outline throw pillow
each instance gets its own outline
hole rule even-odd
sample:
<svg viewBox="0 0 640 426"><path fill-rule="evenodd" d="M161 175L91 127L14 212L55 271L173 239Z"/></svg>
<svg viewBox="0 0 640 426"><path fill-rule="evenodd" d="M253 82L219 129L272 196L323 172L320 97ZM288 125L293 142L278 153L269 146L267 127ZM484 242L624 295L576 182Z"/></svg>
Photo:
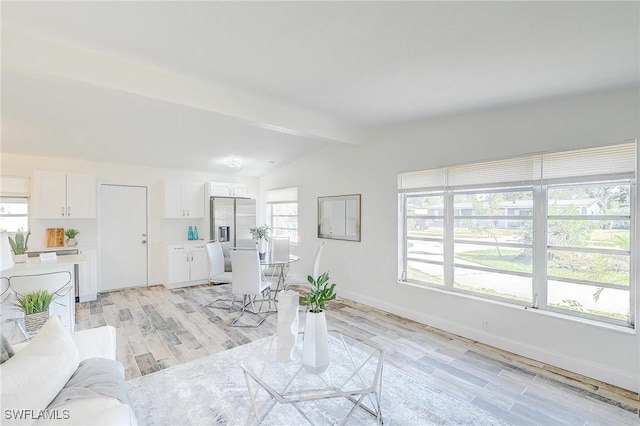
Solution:
<svg viewBox="0 0 640 426"><path fill-rule="evenodd" d="M4 363L6 361L11 358L14 354L14 352L11 346L5 337L4 334L0 334L1 338L0 339L1 352L0 353L0 364Z"/></svg>
<svg viewBox="0 0 640 426"><path fill-rule="evenodd" d="M26 347L0 366L0 374L2 378L1 397L3 412L3 424L32 424L36 416L44 410L64 386L79 365L79 358L78 351L69 331L64 328L57 316L51 316L36 336ZM22 413L22 418L14 417L6 418L7 410Z"/></svg>

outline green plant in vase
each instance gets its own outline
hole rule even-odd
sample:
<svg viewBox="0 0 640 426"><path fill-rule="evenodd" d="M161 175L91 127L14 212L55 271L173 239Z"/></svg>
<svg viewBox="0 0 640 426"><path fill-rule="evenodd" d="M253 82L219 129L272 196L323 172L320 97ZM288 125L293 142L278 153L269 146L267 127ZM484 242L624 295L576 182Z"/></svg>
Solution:
<svg viewBox="0 0 640 426"><path fill-rule="evenodd" d="M249 230L252 236L252 238L256 240L257 248L258 253L261 260L265 259L267 248L267 243L270 239L269 235L270 227L265 224L257 227L250 228Z"/></svg>
<svg viewBox="0 0 640 426"><path fill-rule="evenodd" d="M310 274L307 279L312 288L307 295L300 298L300 304L304 306L308 306L308 312L318 313L324 311L326 307L326 302L336 298L335 288L336 284L329 284L329 273L325 272L315 280Z"/></svg>
<svg viewBox="0 0 640 426"><path fill-rule="evenodd" d="M66 244L70 247L74 247L77 245L77 241L75 238L79 232L78 230L72 228L64 230L64 233L67 238Z"/></svg>
<svg viewBox="0 0 640 426"><path fill-rule="evenodd" d="M25 313L25 326L27 333L33 334L42 327L49 317L49 308L56 295L45 290L37 290L25 294L16 296L17 303Z"/></svg>
<svg viewBox="0 0 640 426"><path fill-rule="evenodd" d="M308 373L317 374L321 374L327 369L329 365L328 334L325 311L327 302L336 298L335 287L336 283L329 283L329 273L325 272L315 280L312 276L308 276L308 280L311 288L307 295L300 298L300 304L307 307L302 352L302 364L304 368Z"/></svg>
<svg viewBox="0 0 640 426"><path fill-rule="evenodd" d="M22 263L27 261L28 240L29 240L30 233L26 233L26 238L21 228L15 233L15 240L8 236L9 243L13 252L14 256L14 262L18 263Z"/></svg>

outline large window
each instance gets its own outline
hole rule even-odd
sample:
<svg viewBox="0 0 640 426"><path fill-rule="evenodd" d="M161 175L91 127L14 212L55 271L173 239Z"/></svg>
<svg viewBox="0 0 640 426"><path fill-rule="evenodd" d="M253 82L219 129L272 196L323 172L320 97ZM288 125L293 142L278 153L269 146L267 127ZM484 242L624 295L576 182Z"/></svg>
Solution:
<svg viewBox="0 0 640 426"><path fill-rule="evenodd" d="M29 231L28 211L29 203L29 197L14 197L0 196L0 228L12 233L14 233L21 229L25 232Z"/></svg>
<svg viewBox="0 0 640 426"><path fill-rule="evenodd" d="M272 235L276 237L289 237L291 244L298 244L298 213L297 188L292 188L287 188L271 190L267 191L267 211L268 223L271 228Z"/></svg>
<svg viewBox="0 0 640 426"><path fill-rule="evenodd" d="M400 279L404 282L449 290L621 325L634 326L637 264L634 256L636 220L636 143L621 145L437 169L399 175L399 200L401 223Z"/></svg>

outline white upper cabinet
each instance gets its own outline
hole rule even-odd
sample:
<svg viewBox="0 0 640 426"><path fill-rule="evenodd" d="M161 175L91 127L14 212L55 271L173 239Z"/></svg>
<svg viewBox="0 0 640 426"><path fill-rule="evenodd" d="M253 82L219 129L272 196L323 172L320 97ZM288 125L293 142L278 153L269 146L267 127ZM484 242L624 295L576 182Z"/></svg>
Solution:
<svg viewBox="0 0 640 426"><path fill-rule="evenodd" d="M246 185L238 183L214 182L210 182L210 196L234 197L245 198L250 198L250 194L249 187Z"/></svg>
<svg viewBox="0 0 640 426"><path fill-rule="evenodd" d="M200 182L179 183L169 182L164 182L164 218L205 218L205 198L204 183Z"/></svg>
<svg viewBox="0 0 640 426"><path fill-rule="evenodd" d="M32 205L34 217L44 219L61 218L80 219L96 217L96 179L94 175L68 174L57 172L35 172L33 182Z"/></svg>

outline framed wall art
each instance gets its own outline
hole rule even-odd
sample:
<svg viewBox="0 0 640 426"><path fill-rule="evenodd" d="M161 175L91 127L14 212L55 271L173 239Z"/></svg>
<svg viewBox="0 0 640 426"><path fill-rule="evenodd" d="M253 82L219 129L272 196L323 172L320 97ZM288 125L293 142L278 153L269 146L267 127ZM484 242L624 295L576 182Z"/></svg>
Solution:
<svg viewBox="0 0 640 426"><path fill-rule="evenodd" d="M361 194L318 197L318 237L322 238L355 241L361 241Z"/></svg>

